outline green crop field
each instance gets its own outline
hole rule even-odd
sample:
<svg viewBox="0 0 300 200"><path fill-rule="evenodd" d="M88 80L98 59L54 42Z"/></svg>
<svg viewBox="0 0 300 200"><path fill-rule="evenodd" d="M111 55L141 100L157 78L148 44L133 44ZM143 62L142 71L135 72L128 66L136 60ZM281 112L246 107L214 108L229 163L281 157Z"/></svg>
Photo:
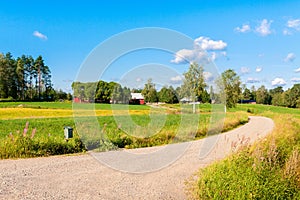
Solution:
<svg viewBox="0 0 300 200"><path fill-rule="evenodd" d="M165 105L159 106L155 104L152 107L144 105L121 105L99 104L77 104L58 102L7 102L5 103L0 103L0 145L2 158L41 156L64 153L80 152L85 151L85 148L92 149L98 148L101 150L107 150L117 148L133 148L153 146L195 139L205 137L209 128L216 128L214 124L209 125L212 107L208 104L197 105L197 114L192 114L192 105ZM224 125L221 131L229 130L247 122L249 114L245 111L227 113ZM54 146L59 143L58 152L54 149L48 152L44 152L34 153L42 144L50 141ZM63 129L66 125L74 128L74 138L66 142L64 139ZM35 151L29 147L24 151L23 145L27 145L28 141L35 143ZM97 121L98 130L93 130L91 123L92 119ZM107 146L100 145L105 135ZM84 123L76 127L75 121L84 121ZM23 151L14 151L15 148L23 149ZM131 120L134 123L126 123ZM85 143L81 145L78 141Z"/></svg>

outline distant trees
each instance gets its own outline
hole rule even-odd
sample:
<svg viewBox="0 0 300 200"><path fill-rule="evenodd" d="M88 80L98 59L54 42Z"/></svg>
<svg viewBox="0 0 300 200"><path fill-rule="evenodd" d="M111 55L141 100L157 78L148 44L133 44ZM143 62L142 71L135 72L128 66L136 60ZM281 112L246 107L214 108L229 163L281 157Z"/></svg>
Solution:
<svg viewBox="0 0 300 200"><path fill-rule="evenodd" d="M284 91L282 87L280 86L278 87L277 87L273 89L269 90L270 96L271 104L277 106L283 106L284 104L284 97L283 93Z"/></svg>
<svg viewBox="0 0 300 200"><path fill-rule="evenodd" d="M208 86L205 82L203 71L204 73L204 71L203 67L194 62L190 66L188 71L183 74L184 75L184 79L183 84L181 88L181 96L189 97L192 101L196 101L207 102L209 101L209 97L208 93L205 88Z"/></svg>
<svg viewBox="0 0 300 200"><path fill-rule="evenodd" d="M51 100L50 92L53 90L51 80L51 72L48 66L44 62L42 56L38 56L35 60L32 56L27 56L23 55L15 60L12 56L10 52L5 54L0 54L0 98L4 99L9 98L16 100Z"/></svg>
<svg viewBox="0 0 300 200"><path fill-rule="evenodd" d="M239 100L240 100L241 94L241 83L240 78L233 69L228 69L222 73L220 79L216 81L221 91L220 92L222 96L225 96L226 100L226 107L230 108L235 107Z"/></svg>
<svg viewBox="0 0 300 200"><path fill-rule="evenodd" d="M158 102L158 97L157 92L155 88L155 84L152 81L152 79L148 79L147 83L145 84L144 88L141 93L142 93L143 97L144 95L144 100L149 103Z"/></svg>
<svg viewBox="0 0 300 200"><path fill-rule="evenodd" d="M177 103L179 102L178 98L178 94L177 96L176 92L172 86L166 87L168 86L164 86L158 93L158 96L159 102L169 103L170 104Z"/></svg>
<svg viewBox="0 0 300 200"><path fill-rule="evenodd" d="M96 82L80 83L82 82L73 82L72 85L73 93L74 91L74 96L81 99L82 100L92 102L97 101L95 102L106 103L128 103L131 98L131 94L130 89L126 87L122 87L120 84L113 82L106 82L102 80Z"/></svg>
<svg viewBox="0 0 300 200"><path fill-rule="evenodd" d="M256 102L259 104L269 104L270 96L267 89L266 89L264 85L261 86L261 87L257 89L256 94Z"/></svg>
<svg viewBox="0 0 300 200"><path fill-rule="evenodd" d="M259 104L264 104L277 106L281 106L293 108L300 108L300 84L296 84L291 88L290 88L285 91L284 92L283 87L279 86L273 89L268 90L264 85L260 86L257 90L253 87L252 87L250 92L251 96L250 100L254 100ZM245 94L245 90L247 94L249 92L247 88L246 88L243 93L243 97L246 101Z"/></svg>
<svg viewBox="0 0 300 200"><path fill-rule="evenodd" d="M286 106L294 108L300 108L300 84L295 84L292 88L287 90L284 94L284 99Z"/></svg>

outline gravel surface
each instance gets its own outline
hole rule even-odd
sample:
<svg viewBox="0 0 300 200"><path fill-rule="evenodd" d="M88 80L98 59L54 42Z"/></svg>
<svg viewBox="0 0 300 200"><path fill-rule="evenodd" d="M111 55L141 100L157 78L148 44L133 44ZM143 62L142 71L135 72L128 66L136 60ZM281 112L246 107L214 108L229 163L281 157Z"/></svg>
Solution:
<svg viewBox="0 0 300 200"><path fill-rule="evenodd" d="M251 117L249 123L236 129L223 134L196 141L190 142L189 147L181 157L169 166L153 172L143 173L127 173L112 169L101 163L97 160L97 156L86 155L58 156L28 159L8 160L0 160L0 199L186 199L185 188L184 182L196 172L199 168L204 167L216 160L222 159L242 143L253 142L258 139L263 137L273 129L274 125L272 119L261 117ZM155 151L164 146L151 148L128 150L122 150L131 153L142 154ZM210 142L213 143L217 141L208 155L202 155L201 152ZM109 152L100 154L101 155L110 155Z"/></svg>

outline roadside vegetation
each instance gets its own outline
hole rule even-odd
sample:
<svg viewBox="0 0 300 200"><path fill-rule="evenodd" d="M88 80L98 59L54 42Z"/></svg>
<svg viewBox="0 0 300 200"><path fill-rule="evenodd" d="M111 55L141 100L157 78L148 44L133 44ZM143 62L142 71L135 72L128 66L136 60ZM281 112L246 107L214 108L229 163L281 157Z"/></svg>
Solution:
<svg viewBox="0 0 300 200"><path fill-rule="evenodd" d="M272 118L275 123L275 128L273 132L265 138L260 140L253 145L241 147L238 151L224 160L215 163L204 169L201 169L198 175L198 180L194 183L190 185L192 189L191 194L192 199L300 199L300 136L299 132L300 128L300 110L273 106L253 105L239 105L231 112L246 110L251 113Z"/></svg>

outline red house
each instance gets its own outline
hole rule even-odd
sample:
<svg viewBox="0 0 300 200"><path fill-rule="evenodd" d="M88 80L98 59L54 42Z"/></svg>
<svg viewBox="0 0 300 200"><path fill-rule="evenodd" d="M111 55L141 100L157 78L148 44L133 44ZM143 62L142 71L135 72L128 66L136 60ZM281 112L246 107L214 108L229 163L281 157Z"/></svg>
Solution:
<svg viewBox="0 0 300 200"><path fill-rule="evenodd" d="M131 104L141 105L145 104L144 98L142 94L140 93L131 93L131 100L128 102Z"/></svg>

